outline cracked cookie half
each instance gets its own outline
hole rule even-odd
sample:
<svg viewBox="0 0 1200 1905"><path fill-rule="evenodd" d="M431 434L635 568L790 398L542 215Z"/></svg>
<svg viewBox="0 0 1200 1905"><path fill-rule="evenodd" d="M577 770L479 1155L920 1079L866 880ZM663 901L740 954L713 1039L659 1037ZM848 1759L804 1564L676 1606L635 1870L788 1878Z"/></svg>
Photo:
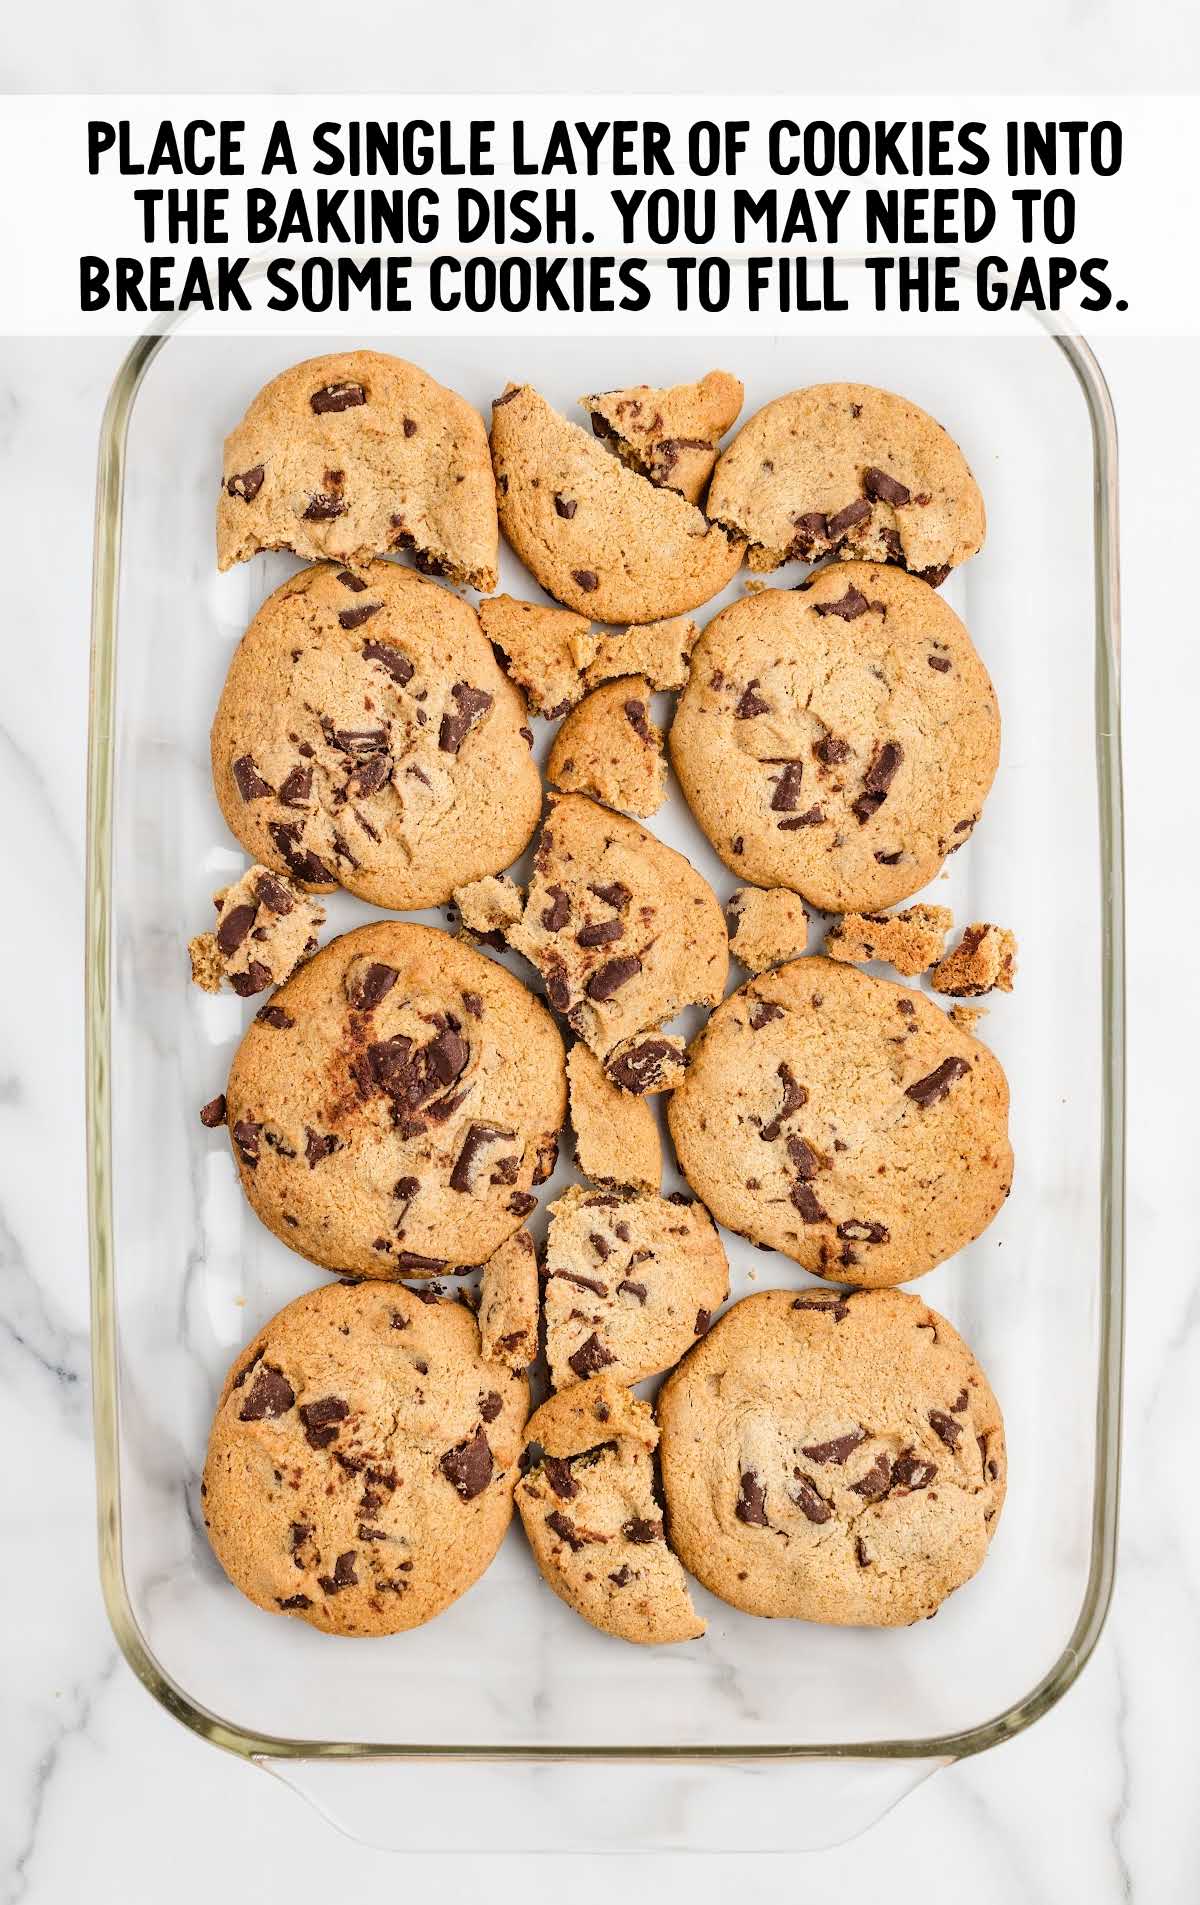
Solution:
<svg viewBox="0 0 1200 1905"><path fill-rule="evenodd" d="M737 420L745 394L741 381L728 372L712 371L697 381L664 388L642 385L581 397L580 402L590 415L594 434L608 441L626 464L656 484L677 491L692 503L700 502L715 463L719 441Z"/></svg>

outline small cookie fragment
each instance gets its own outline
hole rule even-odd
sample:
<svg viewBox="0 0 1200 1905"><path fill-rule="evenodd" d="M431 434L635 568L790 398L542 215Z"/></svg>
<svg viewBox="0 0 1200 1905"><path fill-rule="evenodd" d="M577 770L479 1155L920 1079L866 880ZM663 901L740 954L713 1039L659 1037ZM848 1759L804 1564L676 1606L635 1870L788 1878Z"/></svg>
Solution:
<svg viewBox="0 0 1200 1905"><path fill-rule="evenodd" d="M259 392L225 443L217 513L217 556L222 571L265 550L289 550L303 558L338 562L363 571L376 555L407 550L421 571L485 591L495 588L498 540L495 492L483 420L468 402L407 361L381 352L362 350L306 360L279 375Z"/></svg>
<svg viewBox="0 0 1200 1905"><path fill-rule="evenodd" d="M647 1192L596 1192L574 1184L550 1207L544 1290L547 1358L554 1387L559 1390L606 1370L628 1384L672 1366L704 1332L712 1316L729 1294L729 1269L716 1229L702 1205L689 1199L669 1199Z"/></svg>
<svg viewBox="0 0 1200 1905"><path fill-rule="evenodd" d="M677 491L690 501L698 504L716 461L716 445L737 419L745 395L741 380L724 371L713 371L697 381L665 388L643 385L581 397L580 402L590 415L594 434L610 442L623 462L657 484Z"/></svg>
<svg viewBox="0 0 1200 1905"><path fill-rule="evenodd" d="M938 964L932 976L931 984L936 991L949 996L967 998L980 996L994 989L1012 992L1016 968L1017 942L1012 931L988 923L978 922L966 927L957 947Z"/></svg>
<svg viewBox="0 0 1200 1905"><path fill-rule="evenodd" d="M688 1064L686 1042L681 1036L655 1031L635 1035L612 1048L604 1062L604 1069L610 1079L626 1093L643 1096L674 1090L683 1078Z"/></svg>
<svg viewBox="0 0 1200 1905"><path fill-rule="evenodd" d="M683 1570L667 1545L661 1508L656 1498L653 1456L659 1437L651 1410L614 1379L602 1377L553 1395L530 1419L515 1496L522 1522L542 1576L558 1597L599 1630L638 1644L664 1644L699 1638L706 1628L692 1606Z"/></svg>
<svg viewBox="0 0 1200 1905"><path fill-rule="evenodd" d="M536 1249L530 1233L522 1227L483 1264L478 1317L483 1357L518 1371L526 1369L536 1358L538 1346L539 1295Z"/></svg>
<svg viewBox="0 0 1200 1905"><path fill-rule="evenodd" d="M854 965L877 961L887 963L904 976L912 977L924 972L942 957L946 936L953 922L950 909L918 903L892 915L848 913L828 932L823 951L829 958Z"/></svg>
<svg viewBox="0 0 1200 1905"><path fill-rule="evenodd" d="M948 1011L949 1020L961 1030L970 1035L974 1035L979 1021L987 1015L987 1008L975 1006L956 1005Z"/></svg>
<svg viewBox="0 0 1200 1905"><path fill-rule="evenodd" d="M465 937L482 941L496 947L504 945L506 932L521 916L524 905L524 896L520 888L506 875L486 877L454 890L454 902L458 909Z"/></svg>
<svg viewBox="0 0 1200 1905"><path fill-rule="evenodd" d="M188 942L193 982L210 992L217 992L224 982L243 999L284 983L304 960L317 950L317 930L326 920L325 908L284 877L256 864L231 886L213 895L218 918L213 932L199 935Z"/></svg>
<svg viewBox="0 0 1200 1905"><path fill-rule="evenodd" d="M666 796L666 770L662 732L650 718L650 689L644 678L622 677L592 691L567 717L554 740L547 766L547 778L562 789L590 796L608 806L646 818L656 812Z"/></svg>
<svg viewBox="0 0 1200 1905"><path fill-rule="evenodd" d="M584 691L583 673L596 655L599 638L592 630L589 617L560 607L523 601L505 594L480 602L478 613L486 636L501 653L505 670L526 692L533 713L557 720L579 701Z"/></svg>
<svg viewBox="0 0 1200 1905"><path fill-rule="evenodd" d="M622 464L583 430L554 411L531 385L509 386L493 405L491 445L501 523L507 540L543 588L567 606L603 622L642 623L684 613L712 599L731 580L741 563L743 544L674 491L658 487Z"/></svg>
<svg viewBox="0 0 1200 1905"><path fill-rule="evenodd" d="M751 972L757 974L803 954L807 946L809 919L803 903L791 889L744 887L735 891L726 909L731 951L734 957Z"/></svg>
<svg viewBox="0 0 1200 1905"><path fill-rule="evenodd" d="M603 1188L628 1187L657 1191L662 1178L662 1148L658 1126L651 1107L610 1081L599 1059L582 1043L575 1044L566 1058L571 1121L575 1136L576 1161L582 1174Z"/></svg>
<svg viewBox="0 0 1200 1905"><path fill-rule="evenodd" d="M644 678L654 691L678 691L687 684L692 649L699 637L699 626L691 617L682 616L640 625L633 625L623 631L601 634L594 658L585 671L584 682L589 689L616 676L635 674Z"/></svg>
<svg viewBox="0 0 1200 1905"><path fill-rule="evenodd" d="M553 800L540 838L523 918L508 934L509 943L542 972L550 1004L600 1057L634 1033L666 1023L688 1004L716 1004L723 994L729 956L724 921L713 891L686 859L634 822L579 795L567 794Z"/></svg>

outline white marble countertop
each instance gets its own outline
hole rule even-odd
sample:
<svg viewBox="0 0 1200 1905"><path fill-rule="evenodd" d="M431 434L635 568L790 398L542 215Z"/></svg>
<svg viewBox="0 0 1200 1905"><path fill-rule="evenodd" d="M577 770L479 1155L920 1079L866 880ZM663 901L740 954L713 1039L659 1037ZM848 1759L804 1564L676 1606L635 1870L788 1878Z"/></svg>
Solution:
<svg viewBox="0 0 1200 1905"><path fill-rule="evenodd" d="M1187 1512L1195 1445L1189 1422L1200 1335L1200 1263L1192 1218L1199 1013L1192 990L1172 982L1197 944L1194 796L1200 677L1188 552L1173 547L1197 488L1200 405L1192 345L1126 342L1103 352L1122 437L1130 1060L1129 1310L1123 1522L1116 1602L1093 1661L1061 1706L1014 1743L935 1777L860 1841L820 1855L638 1860L619 1858L579 1865L375 1853L344 1841L279 1785L185 1733L148 1698L120 1659L101 1604L96 1567L88 1370L82 1114L82 869L92 491L99 414L120 350L80 343L6 345L0 358L0 465L9 545L2 590L8 663L0 726L9 904L0 1010L0 1433L6 1453L0 1497L0 1682L5 1688L0 1799L0 1900L52 1905L77 1895L183 1905L221 1890L259 1899L356 1896L370 1883L446 1901L546 1897L566 1886L580 1902L617 1890L636 1901L676 1882L702 1899L881 1897L900 1905L966 1892L974 1905L1193 1901L1200 1890L1200 1819L1194 1792L1200 1745L1200 1529ZM250 61L231 72L216 6L190 13L109 5L87 35L82 8L50 4L7 40L0 69L7 89L258 86L271 58L278 86L353 87L360 36L323 30L319 63L291 8L292 33L269 44L271 11L237 9L233 43ZM617 7L583 16L552 8L540 67L518 71L513 48L468 75L435 49L421 84L545 85L556 48L559 75L592 85L712 84L694 49L695 9L676 68L660 10L641 8L638 71L588 70L584 55L600 24L611 49ZM1114 81L1117 9L1089 1L1047 12L1021 0L1003 11L993 86L1102 85ZM1195 60L1150 24L1122 54L1126 86L1195 85ZM931 89L952 86L977 26L969 8L936 41L919 77ZM911 31L908 70L855 76L880 91L914 80ZM1027 62L1026 12L1039 33L1039 69ZM408 27L395 18L393 46L408 53ZM865 0L866 18L887 17L880 0ZM116 14L138 29L122 40Z"/></svg>

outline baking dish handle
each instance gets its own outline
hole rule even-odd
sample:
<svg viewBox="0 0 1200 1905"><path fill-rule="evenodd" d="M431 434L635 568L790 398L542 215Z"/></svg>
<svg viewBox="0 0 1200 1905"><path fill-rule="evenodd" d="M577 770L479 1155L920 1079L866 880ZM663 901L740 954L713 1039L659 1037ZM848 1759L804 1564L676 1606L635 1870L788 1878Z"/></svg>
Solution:
<svg viewBox="0 0 1200 1905"><path fill-rule="evenodd" d="M806 1851L835 1846L860 1835L948 1760L940 1759L788 1759L742 1762L588 1760L557 1762L260 1757L256 1762L308 1801L326 1821L355 1841L383 1849L461 1852Z"/></svg>

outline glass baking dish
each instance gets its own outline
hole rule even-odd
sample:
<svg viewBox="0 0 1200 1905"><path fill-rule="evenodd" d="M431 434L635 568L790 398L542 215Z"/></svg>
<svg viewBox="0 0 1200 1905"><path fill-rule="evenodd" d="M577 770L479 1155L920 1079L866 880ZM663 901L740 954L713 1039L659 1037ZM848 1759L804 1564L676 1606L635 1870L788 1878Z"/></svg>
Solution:
<svg viewBox="0 0 1200 1905"><path fill-rule="evenodd" d="M220 1089L249 1006L190 987L185 942L211 918L210 894L242 865L209 789L207 730L232 648L257 606L296 563L266 556L219 577L211 529L222 439L259 385L292 361L362 339L194 338L183 328L136 342L115 382L103 424L98 487L92 669L87 967L90 1224L101 1573L111 1622L130 1665L161 1704L205 1738L281 1774L342 1827L375 1843L465 1849L805 1847L850 1837L933 1770L1019 1733L1063 1696L1093 1649L1110 1599L1116 1534L1123 1274L1123 979L1115 427L1101 372L1085 343L1030 322L1027 336L984 339L945 322L938 337L385 337L369 341L412 358L488 412L507 379L528 377L569 414L579 392L637 381L673 383L721 364L746 380L746 416L775 393L832 378L898 389L933 412L964 447L989 505L988 547L944 586L994 675L1004 724L1001 768L981 827L927 892L959 921L994 918L1018 932L1021 976L981 1027L1010 1074L1017 1169L1012 1198L985 1236L919 1284L979 1353L1007 1414L1009 1498L985 1569L929 1622L904 1631L856 1631L751 1619L693 1588L710 1628L704 1641L662 1650L631 1648L591 1630L542 1587L517 1527L481 1583L429 1627L385 1640L335 1640L253 1609L227 1584L207 1546L198 1509L199 1470L218 1382L235 1351L275 1309L322 1277L260 1226L243 1201L224 1136L202 1129L196 1108ZM675 789L651 827L688 854L724 898L736 883L714 857ZM735 1294L805 1280L797 1267L726 1234ZM369 919L373 911L340 893L329 904L331 932ZM506 549L501 588L540 593Z"/></svg>

